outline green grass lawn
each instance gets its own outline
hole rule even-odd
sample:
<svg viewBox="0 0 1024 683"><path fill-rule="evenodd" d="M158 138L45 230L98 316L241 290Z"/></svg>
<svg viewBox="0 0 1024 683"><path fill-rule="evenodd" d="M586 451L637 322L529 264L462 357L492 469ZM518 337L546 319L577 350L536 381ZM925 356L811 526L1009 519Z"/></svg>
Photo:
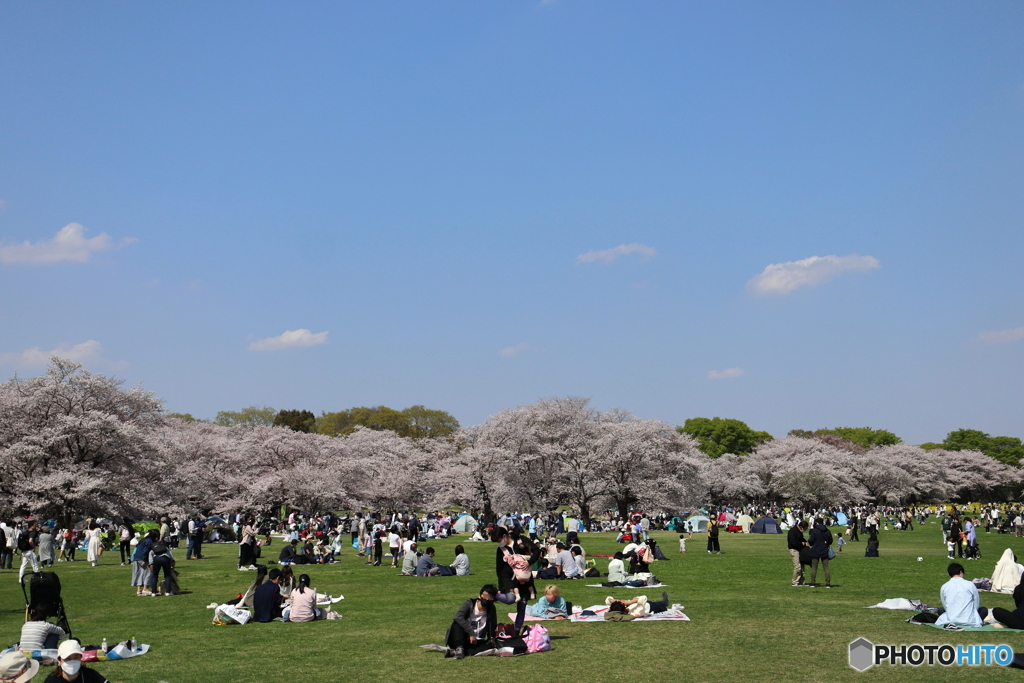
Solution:
<svg viewBox="0 0 1024 683"><path fill-rule="evenodd" d="M905 597L936 604L947 564L937 524L930 524L922 531L881 533L881 558L863 558L864 543L852 543L833 564L833 590L790 587L791 566L784 535L721 535L722 555L707 555L702 535L689 542L687 555L678 555L676 534L655 533L671 561L655 563L653 570L668 585L669 600L683 604L691 622L577 624L546 621L554 639L552 652L513 658L482 658L457 661L418 648L419 644L441 643L452 615L461 602L495 579L493 543L464 543L474 571L469 577L405 578L389 566L371 568L348 547L340 564L307 569L319 591L346 596L336 607L345 619L302 624L272 623L214 627L206 604L228 600L244 590L253 574L235 569L235 545L205 545L207 560L184 562L184 547L178 553L183 596L135 598L128 567L120 567L116 554L106 554L96 569L83 562L56 564L73 630L85 644L134 638L153 646L149 655L126 661L99 663L94 666L115 683L358 681L477 681L570 680L603 682L612 680L763 681L912 680L947 681L1020 679L1022 672L1001 667L879 666L860 674L847 666L847 643L862 636L876 643L1004 643L1024 652L1024 633L952 633L903 623L910 613L862 609L886 598ZM0 572L0 629L5 646L17 641L23 617L23 601L15 571ZM1024 558L1024 539L981 533L984 560L965 563L968 577L989 576L1003 549L1010 546ZM562 595L581 607L601 603L607 594L629 597L639 592L584 587L585 581L562 582ZM588 553L615 552L614 534L585 534L581 537ZM440 563L450 562L457 539L433 542ZM982 593L982 605L1013 608L1011 596ZM281 542L276 538L267 555L275 558Z"/></svg>

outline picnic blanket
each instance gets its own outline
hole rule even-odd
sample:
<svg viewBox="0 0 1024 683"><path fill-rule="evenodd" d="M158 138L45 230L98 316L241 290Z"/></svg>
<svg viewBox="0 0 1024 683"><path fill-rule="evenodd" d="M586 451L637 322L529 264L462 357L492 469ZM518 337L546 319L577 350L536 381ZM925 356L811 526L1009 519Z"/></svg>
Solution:
<svg viewBox="0 0 1024 683"><path fill-rule="evenodd" d="M1017 632L1024 632L1024 630L1013 629L1002 627L997 627L990 624L986 624L981 627L958 627L957 631L994 631ZM953 630L951 629L945 629L945 624L935 624L915 622L908 619L907 622L916 625L929 626L941 630Z"/></svg>
<svg viewBox="0 0 1024 683"><path fill-rule="evenodd" d="M84 650L82 660L83 662L104 661L116 661L146 654L150 648L150 644L140 644L133 650L129 650L124 643L120 643L105 653L100 650ZM54 649L41 649L43 650L22 651L26 656L39 661L54 660L58 659L58 651ZM2 651L0 655L6 654L15 650L14 646Z"/></svg>
<svg viewBox="0 0 1024 683"><path fill-rule="evenodd" d="M877 604L865 607L866 608L894 610L899 610L920 611L921 601L913 600L902 598L891 598Z"/></svg>
<svg viewBox="0 0 1024 683"><path fill-rule="evenodd" d="M537 617L527 612L525 615L524 621L536 621L555 620L559 620L552 617ZM509 614L510 621L515 622L517 614L513 612ZM574 605L573 608L574 613L582 612L582 608ZM565 621L569 619L564 618L560 621Z"/></svg>
<svg viewBox="0 0 1024 683"><path fill-rule="evenodd" d="M483 651L474 655L474 657L495 656L519 656L529 654L535 654L537 653L521 652L516 654L512 647L502 647L500 648L495 648ZM419 647L426 650L446 653L449 648L435 644L419 645Z"/></svg>
<svg viewBox="0 0 1024 683"><path fill-rule="evenodd" d="M600 587L608 589L613 589L617 590L621 589L644 590L651 588L664 587L670 586L668 584L658 583L659 584L652 585L636 586L636 587L624 585L614 587L604 586L601 584L586 584L585 587Z"/></svg>
<svg viewBox="0 0 1024 683"><path fill-rule="evenodd" d="M666 620L671 621L691 621L681 610L670 609L664 612L648 615L634 619L633 622L640 622ZM580 613L575 612L571 617L571 622L605 622L604 613L608 611L608 606L602 604L593 606L580 611L585 611L594 612L593 615L584 616Z"/></svg>

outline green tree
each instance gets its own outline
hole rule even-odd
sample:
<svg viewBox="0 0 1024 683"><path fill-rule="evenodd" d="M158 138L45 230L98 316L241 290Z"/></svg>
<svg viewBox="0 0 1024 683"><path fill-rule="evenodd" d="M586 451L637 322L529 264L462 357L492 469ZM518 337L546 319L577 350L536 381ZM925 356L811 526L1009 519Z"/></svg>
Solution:
<svg viewBox="0 0 1024 683"><path fill-rule="evenodd" d="M718 457L726 453L739 454L748 454L758 445L774 438L766 432L753 430L743 421L732 419L698 417L687 419L682 427L677 427L677 431L694 437L700 443L700 450L710 457Z"/></svg>
<svg viewBox="0 0 1024 683"><path fill-rule="evenodd" d="M310 433L315 431L316 422L316 418L314 414L307 410L281 410L275 417L273 422L274 426L286 426L294 431Z"/></svg>
<svg viewBox="0 0 1024 683"><path fill-rule="evenodd" d="M1008 465L1017 466L1024 457L1024 445L1019 438L1003 436L993 437L979 430L959 429L948 434L943 442L942 447L948 450L978 450L995 459Z"/></svg>
<svg viewBox="0 0 1024 683"><path fill-rule="evenodd" d="M167 417L179 419L186 422L195 422L196 418L188 413L172 413L167 413Z"/></svg>
<svg viewBox="0 0 1024 683"><path fill-rule="evenodd" d="M418 438L429 438L446 436L455 432L459 427L458 421L446 411L432 410L420 405L413 406L400 411L382 405L374 407L357 407L332 413L324 413L316 421L316 432L332 436L340 436L351 434L359 426L375 430L391 430L403 437Z"/></svg>
<svg viewBox="0 0 1024 683"><path fill-rule="evenodd" d="M401 411L409 420L409 433L405 435L415 439L422 438L438 438L452 435L459 429L460 425L456 418L446 411L429 409L422 405L414 405Z"/></svg>
<svg viewBox="0 0 1024 683"><path fill-rule="evenodd" d="M256 406L250 406L238 411L222 411L218 412L214 421L217 424L223 426L266 426L273 425L277 412L274 408L267 406L260 407Z"/></svg>
<svg viewBox="0 0 1024 683"><path fill-rule="evenodd" d="M893 433L883 429L873 429L869 427L856 428L846 427L839 427L832 429L822 429L816 430L815 434L832 434L844 438L865 448L870 448L874 446L888 446L902 443L902 439Z"/></svg>

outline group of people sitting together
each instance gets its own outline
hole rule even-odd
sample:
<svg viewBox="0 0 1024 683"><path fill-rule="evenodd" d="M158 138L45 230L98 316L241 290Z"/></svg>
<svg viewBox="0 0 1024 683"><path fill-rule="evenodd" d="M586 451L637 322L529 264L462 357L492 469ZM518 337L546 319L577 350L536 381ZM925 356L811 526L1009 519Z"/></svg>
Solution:
<svg viewBox="0 0 1024 683"><path fill-rule="evenodd" d="M258 565L256 577L242 596L227 603L252 609L254 621L264 623L276 620L287 622L307 622L325 619L340 618L327 605L336 600L311 588L311 580L308 574L301 574L296 578L289 564L269 570L263 565Z"/></svg>
<svg viewBox="0 0 1024 683"><path fill-rule="evenodd" d="M427 547L423 553L418 550L418 543L410 540L405 540L402 546L391 546L392 557L401 559L401 575L425 577L430 576L464 576L470 574L470 560L462 545L457 545L454 549L455 556L451 565L439 565L434 558L436 552L433 547Z"/></svg>

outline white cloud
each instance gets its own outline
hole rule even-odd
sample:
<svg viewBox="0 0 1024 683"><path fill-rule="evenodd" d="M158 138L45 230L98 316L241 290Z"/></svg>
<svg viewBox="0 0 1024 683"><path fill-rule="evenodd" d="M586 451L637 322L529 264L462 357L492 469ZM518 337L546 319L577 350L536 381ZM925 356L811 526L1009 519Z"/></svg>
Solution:
<svg viewBox="0 0 1024 683"><path fill-rule="evenodd" d="M327 343L329 332L312 333L309 329L288 330L281 335L257 340L249 344L248 349L254 351L267 351L298 347L307 347Z"/></svg>
<svg viewBox="0 0 1024 683"><path fill-rule="evenodd" d="M520 343L512 346L505 347L499 350L499 355L503 358L510 358L534 347L526 343Z"/></svg>
<svg viewBox="0 0 1024 683"><path fill-rule="evenodd" d="M996 344L1001 343L1008 343L1018 341L1024 338L1024 326L1012 329L999 331L987 331L979 333L979 340L983 342Z"/></svg>
<svg viewBox="0 0 1024 683"><path fill-rule="evenodd" d="M638 243L633 243L629 244L623 244L610 249L591 251L587 252L576 257L576 263L590 263L599 261L607 264L611 264L619 258L631 254L639 254L642 259L650 258L656 255L656 251L651 247Z"/></svg>
<svg viewBox="0 0 1024 683"><path fill-rule="evenodd" d="M717 371L713 370L708 372L708 379L714 380L727 379L739 377L745 374L744 370L738 367L728 368L721 371Z"/></svg>
<svg viewBox="0 0 1024 683"><path fill-rule="evenodd" d="M770 295L784 295L802 287L819 285L829 281L845 272L860 272L880 268L880 262L872 256L860 256L855 254L846 256L814 256L801 260L767 265L764 271L749 281L747 286L750 292L757 296Z"/></svg>
<svg viewBox="0 0 1024 683"><path fill-rule="evenodd" d="M86 262L93 253L108 249L111 245L111 237L104 232L90 239L84 236L85 228L79 223L70 223L62 228L53 239L41 241L36 243L26 242L19 244L0 245L0 263L9 264L25 263L36 264L51 264L63 261ZM126 246L135 242L136 238L125 238L117 246Z"/></svg>
<svg viewBox="0 0 1024 683"><path fill-rule="evenodd" d="M90 340L79 344L73 345L63 344L54 349L45 351L37 347L18 352L0 354L0 365L12 365L18 367L33 367L46 366L54 355L78 363L82 363L99 360L102 346L98 341Z"/></svg>

